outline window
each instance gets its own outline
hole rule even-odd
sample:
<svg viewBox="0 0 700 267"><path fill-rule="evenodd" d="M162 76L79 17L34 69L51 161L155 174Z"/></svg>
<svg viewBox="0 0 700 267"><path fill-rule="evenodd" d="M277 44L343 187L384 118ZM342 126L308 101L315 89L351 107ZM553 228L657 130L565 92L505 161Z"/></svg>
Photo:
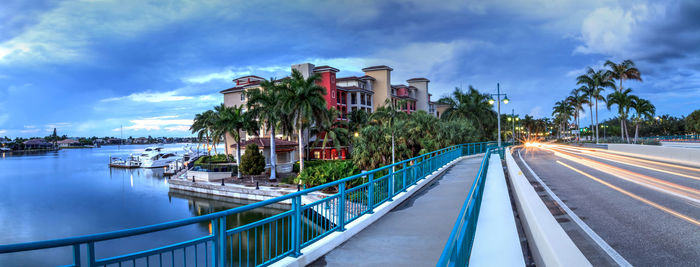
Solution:
<svg viewBox="0 0 700 267"><path fill-rule="evenodd" d="M243 92L241 92L241 101L245 101L245 93Z"/></svg>
<svg viewBox="0 0 700 267"><path fill-rule="evenodd" d="M366 104L366 99L364 94L360 94L361 104L364 105Z"/></svg>
<svg viewBox="0 0 700 267"><path fill-rule="evenodd" d="M357 100L356 102L356 95L357 94L353 93L351 95L351 104L356 104Z"/></svg>

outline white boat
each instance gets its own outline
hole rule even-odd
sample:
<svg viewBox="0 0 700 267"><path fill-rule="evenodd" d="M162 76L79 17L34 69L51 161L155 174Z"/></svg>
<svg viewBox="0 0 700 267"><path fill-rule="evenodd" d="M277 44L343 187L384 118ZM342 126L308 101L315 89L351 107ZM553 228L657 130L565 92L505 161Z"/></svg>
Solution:
<svg viewBox="0 0 700 267"><path fill-rule="evenodd" d="M141 163L138 158L132 155L127 159L126 160L121 158L115 157L110 157L110 162L109 166L111 167L122 168L137 168L141 167Z"/></svg>
<svg viewBox="0 0 700 267"><path fill-rule="evenodd" d="M174 153L162 153L162 147L147 147L142 154L138 156L138 159L141 164L140 167L147 168L153 168L164 167L168 166L170 162L177 160L179 157Z"/></svg>

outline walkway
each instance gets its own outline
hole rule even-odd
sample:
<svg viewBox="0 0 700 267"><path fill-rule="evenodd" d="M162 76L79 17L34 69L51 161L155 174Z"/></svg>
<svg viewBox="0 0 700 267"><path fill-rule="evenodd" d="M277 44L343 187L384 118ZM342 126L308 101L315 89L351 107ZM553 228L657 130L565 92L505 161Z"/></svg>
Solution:
<svg viewBox="0 0 700 267"><path fill-rule="evenodd" d="M335 249L313 263L309 266L435 266L438 260L456 220L460 209L464 203L468 191L479 169L483 156L477 156L460 161L452 167L441 177L420 191L380 219Z"/></svg>

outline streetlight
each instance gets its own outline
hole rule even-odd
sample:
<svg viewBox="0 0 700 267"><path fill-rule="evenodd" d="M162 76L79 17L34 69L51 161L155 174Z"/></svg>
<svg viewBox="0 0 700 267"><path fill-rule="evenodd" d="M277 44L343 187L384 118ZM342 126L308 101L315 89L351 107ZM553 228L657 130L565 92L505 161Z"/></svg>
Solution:
<svg viewBox="0 0 700 267"><path fill-rule="evenodd" d="M495 102L492 96L496 96L497 98L498 103L497 108L498 112L497 116L498 130L498 147L501 147L501 137L500 112L501 95L503 95L504 99L502 100L504 104L508 104L509 103L509 99L508 99L506 94L501 94L500 91L500 83L497 83L497 93L495 94L490 94L491 98L487 101L492 105Z"/></svg>
<svg viewBox="0 0 700 267"><path fill-rule="evenodd" d="M606 139L606 129L610 126L606 125L601 125L600 127L604 129L604 139Z"/></svg>

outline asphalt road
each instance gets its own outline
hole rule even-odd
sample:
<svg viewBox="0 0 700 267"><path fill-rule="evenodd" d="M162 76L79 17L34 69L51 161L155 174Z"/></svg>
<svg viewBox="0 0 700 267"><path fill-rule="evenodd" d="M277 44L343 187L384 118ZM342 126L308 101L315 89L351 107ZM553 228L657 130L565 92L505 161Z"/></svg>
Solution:
<svg viewBox="0 0 700 267"><path fill-rule="evenodd" d="M634 266L700 266L700 168L650 161L594 149L565 146L546 145L538 147L527 147L522 149L514 154L521 168L567 233L595 266L615 266L619 262L607 253L552 199L523 164L523 159L547 186L591 229L620 256Z"/></svg>

